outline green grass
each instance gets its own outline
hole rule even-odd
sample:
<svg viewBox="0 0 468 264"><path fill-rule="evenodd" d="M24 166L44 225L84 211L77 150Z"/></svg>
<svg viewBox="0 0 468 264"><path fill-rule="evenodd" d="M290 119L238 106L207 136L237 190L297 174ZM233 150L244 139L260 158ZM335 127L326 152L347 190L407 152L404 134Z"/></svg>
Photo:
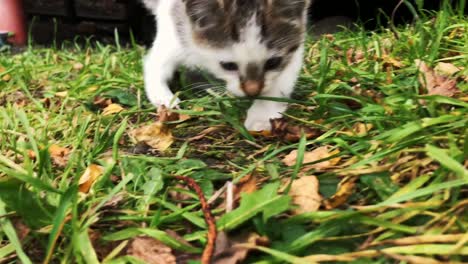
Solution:
<svg viewBox="0 0 468 264"><path fill-rule="evenodd" d="M323 136L293 143L278 139L249 135L241 125L248 101L222 95L217 88L204 93L193 89L181 89L183 113L192 114L192 119L174 124L172 130L177 140L166 152L138 151L128 134L132 129L154 122L154 110L144 98L141 63L144 48L136 46L127 48L96 45L82 46L71 44L61 49L31 48L20 54L0 53L0 65L5 69L0 74L0 138L0 263L15 263L18 258L23 263L53 262L58 263L123 263L137 260L120 256L127 240L142 234L155 238L179 252L198 254L204 248L206 227L197 197L179 185L171 176L182 175L196 178L208 198L229 180L236 182L243 176L253 173L258 180L260 191L245 196L238 210L225 216L223 207L213 208L220 229L231 233L250 232L269 237L269 247L257 247L260 253L253 254L245 263L311 263L322 260L320 254L342 255L340 260L358 263L410 263L410 257L424 263L429 259L456 263L467 260L467 166L468 145L466 141L467 129L468 21L447 11L440 11L410 26L398 28L398 40L390 30L337 33L334 37L308 41L304 70L300 78L296 94L286 115L288 123L321 129ZM334 195L340 182L355 180L351 196L338 208L292 216L290 200L286 193L276 194L277 189L288 187L288 180L305 174L318 176L321 195L326 199ZM433 66L440 62L447 62L463 68L456 76L462 93L456 97L428 96L419 81L415 59L420 59ZM320 170L301 171L308 165L301 162L304 152L326 145L340 151L334 156L342 158L336 166ZM91 163L103 166L103 172L86 196L78 191L79 178ZM100 108L92 103L97 96L109 98L126 109L118 115L103 116ZM48 150L52 144L71 150L66 166L57 166ZM299 149L297 166L287 167L280 160L293 149ZM346 55L348 49L363 50L362 61L349 65ZM368 134L344 133L359 124L373 125ZM222 127L197 141L187 140L214 125ZM400 239L423 236L423 242L396 243ZM166 230L171 230L190 242L189 246L172 237ZM400 67L390 66L384 55L401 63ZM173 192L185 194L183 200Z"/></svg>

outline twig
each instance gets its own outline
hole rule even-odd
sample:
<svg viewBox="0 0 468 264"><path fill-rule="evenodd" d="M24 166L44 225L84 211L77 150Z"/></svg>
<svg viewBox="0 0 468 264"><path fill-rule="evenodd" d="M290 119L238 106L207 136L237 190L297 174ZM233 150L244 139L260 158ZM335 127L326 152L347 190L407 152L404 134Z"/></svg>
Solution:
<svg viewBox="0 0 468 264"><path fill-rule="evenodd" d="M405 1L406 0L400 0L395 7L392 12L391 16L390 27L396 39L399 40L400 38L397 30L395 24L395 16L397 11L400 7Z"/></svg>
<svg viewBox="0 0 468 264"><path fill-rule="evenodd" d="M228 213L232 211L234 206L234 186L232 182L228 182L227 184L226 199L226 213Z"/></svg>
<svg viewBox="0 0 468 264"><path fill-rule="evenodd" d="M216 201L226 190L227 186L227 182L226 184L212 195L208 201L207 201L209 205L210 205Z"/></svg>
<svg viewBox="0 0 468 264"><path fill-rule="evenodd" d="M215 221L211 213L209 205L206 200L204 196L203 192L201 188L194 179L187 177L179 176L175 176L175 178L182 181L197 193L198 197L199 197L206 223L207 223L208 227L207 244L203 252L201 260L201 264L210 264L212 259L215 247L215 244L217 233Z"/></svg>

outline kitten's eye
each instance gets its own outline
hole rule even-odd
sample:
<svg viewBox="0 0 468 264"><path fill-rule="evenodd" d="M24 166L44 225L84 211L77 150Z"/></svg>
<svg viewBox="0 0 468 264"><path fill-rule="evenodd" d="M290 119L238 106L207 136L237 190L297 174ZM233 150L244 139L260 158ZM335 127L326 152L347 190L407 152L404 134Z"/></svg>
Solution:
<svg viewBox="0 0 468 264"><path fill-rule="evenodd" d="M220 62L221 67L225 70L230 71L237 71L238 69L238 65L236 63L232 62Z"/></svg>
<svg viewBox="0 0 468 264"><path fill-rule="evenodd" d="M283 59L282 57L275 57L268 59L265 63L264 67L265 71L269 71L277 69L281 64Z"/></svg>

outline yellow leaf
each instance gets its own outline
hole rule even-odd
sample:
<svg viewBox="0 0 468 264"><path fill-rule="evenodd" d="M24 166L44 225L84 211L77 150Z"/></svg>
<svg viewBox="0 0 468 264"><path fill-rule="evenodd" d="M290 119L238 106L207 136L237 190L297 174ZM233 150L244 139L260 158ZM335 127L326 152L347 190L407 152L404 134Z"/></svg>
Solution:
<svg viewBox="0 0 468 264"><path fill-rule="evenodd" d="M168 149L173 142L173 137L171 131L161 122L157 122L150 125L139 128L133 130L128 134L138 142L143 142L151 147L160 151L164 151Z"/></svg>
<svg viewBox="0 0 468 264"><path fill-rule="evenodd" d="M339 153L339 150L337 149L331 152L329 146L324 146L316 149L310 152L306 152L304 155L303 163L311 163L323 159L330 157ZM342 159L339 157L324 161L314 164L306 166L306 169L311 169L324 170L334 166ZM283 159L283 163L288 166L294 166L296 163L298 154L297 150L294 150Z"/></svg>
<svg viewBox="0 0 468 264"><path fill-rule="evenodd" d="M91 86L88 88L87 89L88 92L94 92L98 90L99 88L99 86L94 85L92 86Z"/></svg>
<svg viewBox="0 0 468 264"><path fill-rule="evenodd" d="M113 103L113 104L108 105L103 111L102 115L105 116L107 116L119 113L123 111L124 109L123 107L118 104Z"/></svg>
<svg viewBox="0 0 468 264"><path fill-rule="evenodd" d="M388 55L384 54L382 57L384 63L388 66L392 66L396 68L403 68L404 66L404 64L400 61L393 57L391 57Z"/></svg>
<svg viewBox="0 0 468 264"><path fill-rule="evenodd" d="M342 180L339 184L337 192L331 197L324 202L326 209L328 210L336 208L344 204L353 193L354 192L355 182L357 179L356 177L352 177L350 178L346 178Z"/></svg>
<svg viewBox="0 0 468 264"><path fill-rule="evenodd" d="M371 129L373 128L373 125L360 122L358 122L354 124L351 130L340 132L343 134L351 136L360 136L358 137L366 136Z"/></svg>
<svg viewBox="0 0 468 264"><path fill-rule="evenodd" d="M319 182L316 176L305 176L300 178L293 181L289 194L292 198L293 204L299 206L293 210L293 214L299 214L317 211L319 209L322 199L321 195L319 193Z"/></svg>
<svg viewBox="0 0 468 264"><path fill-rule="evenodd" d="M63 98L68 96L68 91L61 91L63 92L59 92L55 93L55 96Z"/></svg>
<svg viewBox="0 0 468 264"><path fill-rule="evenodd" d="M3 81L7 82L11 80L11 75L9 74L5 74L2 78Z"/></svg>
<svg viewBox="0 0 468 264"><path fill-rule="evenodd" d="M103 174L104 170L102 166L91 164L85 171L81 177L80 176L79 185L79 191L83 193L88 193L91 188L91 187L102 174Z"/></svg>

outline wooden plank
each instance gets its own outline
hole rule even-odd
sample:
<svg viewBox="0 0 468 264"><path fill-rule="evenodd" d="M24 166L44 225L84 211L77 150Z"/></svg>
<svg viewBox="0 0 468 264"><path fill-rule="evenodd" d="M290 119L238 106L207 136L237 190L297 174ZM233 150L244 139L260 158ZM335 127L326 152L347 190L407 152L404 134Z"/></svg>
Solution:
<svg viewBox="0 0 468 264"><path fill-rule="evenodd" d="M63 0L49 0L45 1L29 0L24 0L24 8L26 13L31 14L37 14L37 15L41 14L55 16L65 16L66 12L64 2Z"/></svg>
<svg viewBox="0 0 468 264"><path fill-rule="evenodd" d="M121 3L116 3L115 0L99 0L95 1L83 0L75 0L75 5L76 15L81 18L99 19L106 20L127 20L127 14L126 5Z"/></svg>

